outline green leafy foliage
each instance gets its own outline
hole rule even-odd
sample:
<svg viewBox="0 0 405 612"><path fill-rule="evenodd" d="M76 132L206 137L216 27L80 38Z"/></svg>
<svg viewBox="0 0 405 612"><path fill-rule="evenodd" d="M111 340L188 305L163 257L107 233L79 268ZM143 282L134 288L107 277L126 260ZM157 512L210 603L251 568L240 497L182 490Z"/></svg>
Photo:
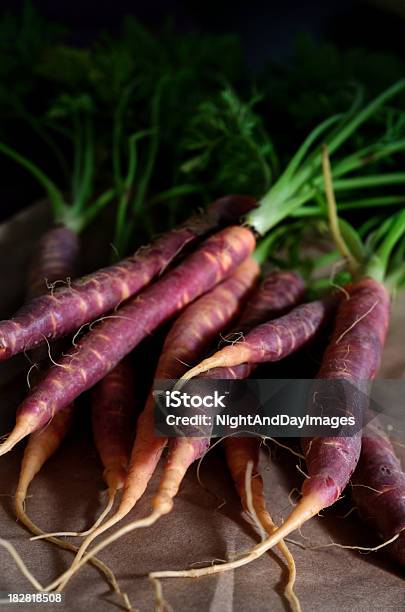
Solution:
<svg viewBox="0 0 405 612"><path fill-rule="evenodd" d="M206 176L216 177L209 182L212 193L217 194L232 192L249 193L258 196L269 188L276 165L276 159L273 144L264 127L262 119L254 109L261 97L257 94L253 94L248 102L243 102L231 87L226 87L215 96L198 104L195 115L190 118L182 145L187 156L180 168L190 181L197 177L207 183Z"/></svg>
<svg viewBox="0 0 405 612"><path fill-rule="evenodd" d="M14 117L20 129L24 120L22 155L37 150L35 138L39 137L64 171L63 180L50 163L49 179L64 192L71 191L69 216L89 220L114 196L116 200L115 244L124 255L133 240L140 241L177 223L196 207L226 193L247 193L261 198L267 191L270 195L265 215L277 228L261 251L279 265L312 267L310 262L301 261L299 234L310 226L318 231L325 214L319 152L322 139L336 144L342 129L350 128L332 161L338 205L342 205L342 234L360 258L381 242L381 225L402 203L394 184L403 182L405 139L404 93L371 113L360 129L353 123L368 100L405 73L405 62L399 58L362 49L342 51L328 43L319 43L302 36L287 67L270 63L264 74L254 80L245 72L239 40L234 36L181 31L169 22L154 33L131 17L125 18L118 36L103 32L87 49L68 44L65 30L46 22L28 2L20 15L0 17L0 116ZM8 121L2 125L6 150L20 151L15 123ZM327 125L311 133L313 137L289 165L292 152L314 126L328 118ZM25 141L26 126L35 137L28 145ZM373 214L364 225L364 211L373 206ZM34 172L47 184L41 165ZM282 244L285 258L276 258ZM23 165L27 169L34 166L26 159ZM287 168L287 174L279 172L279 165ZM290 213L295 219L283 222ZM283 161L280 165L275 147Z"/></svg>

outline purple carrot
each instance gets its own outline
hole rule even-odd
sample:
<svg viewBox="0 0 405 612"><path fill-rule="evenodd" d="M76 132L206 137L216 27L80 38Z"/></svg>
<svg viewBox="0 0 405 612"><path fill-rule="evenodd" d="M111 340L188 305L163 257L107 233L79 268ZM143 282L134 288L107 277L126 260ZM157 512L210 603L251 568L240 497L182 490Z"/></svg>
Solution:
<svg viewBox="0 0 405 612"><path fill-rule="evenodd" d="M186 246L196 242L199 238L218 227L222 222L223 218L227 219L234 214L237 222L240 213L253 206L255 200L242 196L229 196L215 202L204 216L194 217L178 228L163 235L149 246L142 248L132 256L118 263L76 280L68 286L60 287L45 296L38 297L20 309L12 319L0 322L0 360L5 360L18 353L32 348L43 342L45 338L54 339L75 331L85 324L110 311L148 285L152 279L162 274L170 264Z"/></svg>
<svg viewBox="0 0 405 612"><path fill-rule="evenodd" d="M186 381L214 368L232 368L244 364L255 364L278 361L297 351L308 342L314 338L331 314L336 304L336 297L329 297L322 300L318 300L298 306L284 316L257 326L250 330L241 340L223 348L197 365L182 376L181 380Z"/></svg>
<svg viewBox="0 0 405 612"><path fill-rule="evenodd" d="M349 297L342 301L337 314L334 331L323 358L322 365L317 378L326 380L341 379L356 384L373 379L378 371L380 365L389 319L389 297L384 285L370 278L366 278L346 288ZM302 491L304 498L313 496L322 504L321 508L327 507L336 501L347 484L356 466L359 457L361 444L361 424L356 435L346 437L303 439L303 446L309 478L304 481ZM345 407L349 416L354 407L349 405ZM324 401L334 401L330 398Z"/></svg>
<svg viewBox="0 0 405 612"><path fill-rule="evenodd" d="M72 350L61 358L58 365L52 367L22 403L17 412L16 426L8 438L0 447L0 454L7 452L22 438L46 425L57 412L99 381L110 371L150 333L184 309L192 301L209 290L235 270L253 251L255 242L252 232L245 228L234 226L221 231L205 241L198 249L163 278L101 322L84 336Z"/></svg>
<svg viewBox="0 0 405 612"><path fill-rule="evenodd" d="M167 336L155 375L156 379L163 378L176 379L187 369L187 363L195 362L207 349L224 326L237 311L243 295L252 283L252 274L257 275L257 266L249 259L226 281L191 305L176 321ZM151 396L137 423L137 433L123 496L118 512L84 543L71 570L66 574L60 587L61 589L80 566L80 559L88 546L95 537L121 520L133 507L143 493L157 465L163 449L167 442L167 438L154 436L153 408L154 404ZM152 512L148 517L129 524L125 529L134 529L150 525L172 509L175 496L190 465L205 453L209 445L209 437L183 438L170 441L168 456L157 492L152 501ZM267 276L247 304L236 328L239 331L281 313L298 302L302 298L304 287L302 279L297 274L280 272ZM117 538L115 534L104 539L103 547ZM238 366L242 371L244 366Z"/></svg>
<svg viewBox="0 0 405 612"><path fill-rule="evenodd" d="M96 385L91 396L92 413L92 425L95 444L100 456L104 469L103 477L109 489L110 496L123 487L125 482L130 454L135 420L135 395L133 371L129 362L124 359Z"/></svg>
<svg viewBox="0 0 405 612"><path fill-rule="evenodd" d="M389 555L401 565L405 567L405 474L401 467L401 463L395 454L392 444L381 428L375 425L374 421L368 425L362 437L362 445L359 462L352 478L353 487L352 496L362 519L373 529L384 542L398 536L386 549Z"/></svg>
<svg viewBox="0 0 405 612"><path fill-rule="evenodd" d="M46 293L51 287L58 282L69 284L75 272L79 250L79 239L77 234L68 228L62 225L58 225L45 232L41 238L32 256L33 258L29 269L28 280L27 284L28 288L26 296L27 301L42 295Z"/></svg>

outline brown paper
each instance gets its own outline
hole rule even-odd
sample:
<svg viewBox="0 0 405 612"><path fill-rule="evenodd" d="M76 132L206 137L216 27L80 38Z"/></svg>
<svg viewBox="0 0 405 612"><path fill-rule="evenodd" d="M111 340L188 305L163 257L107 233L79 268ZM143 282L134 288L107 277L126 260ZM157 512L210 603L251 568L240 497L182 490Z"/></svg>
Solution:
<svg viewBox="0 0 405 612"><path fill-rule="evenodd" d="M154 610L154 588L147 577L149 571L187 568L195 564L224 559L248 549L258 541L258 535L243 516L220 450L208 453L201 466L201 484L197 481L195 468L189 471L176 499L173 512L148 529L133 532L100 553L99 557L113 569L122 589L127 592L134 608L144 611ZM290 543L297 565L296 591L304 612L349 610L353 612L394 611L405 609L405 588L399 570L381 553L361 554L357 551L331 547L315 550L304 550ZM82 401L74 429L59 451L51 458L32 484L26 506L29 515L43 530L84 530L90 525L103 506L100 496L104 488L100 466L87 424L88 406ZM286 579L286 566L277 552L271 552L252 563L235 571L200 579L168 579L162 581L164 597L176 612L208 611L213 612L283 611L289 609L281 593ZM72 555L45 542L30 542L29 535L13 516L12 495L16 486L23 444L0 460L0 536L12 542L38 580L45 585L65 569L72 559ZM48 217L45 206L37 206L25 212L0 228L0 315L8 316L22 301L25 272L32 245L46 224ZM332 540L345 545L373 546L379 542L361 523L354 512L346 518L341 517L352 505L347 495L347 500L305 526L300 533L295 532L291 538L307 545L325 544ZM271 455L263 453L262 465L268 508L277 523L290 512L289 491L300 486L303 477L296 468L297 459L288 452L271 445ZM43 609L87 612L90 605L96 606L97 612L119 609L117 598L111 594L104 578L93 567L87 566L67 586L64 606L50 605ZM9 431L12 426L16 407L27 390L26 375L29 365L26 358L20 356L0 366L1 434ZM403 295L394 305L393 320L384 358L383 374L387 377L405 377L405 300ZM0 547L0 591L32 592L33 588L21 574L7 552ZM94 230L83 239L87 270L100 262L109 248L106 236L97 236ZM147 492L125 522L149 514L151 500L159 479L159 473L154 476ZM105 253L93 248L96 242L107 244ZM23 609L35 609L27 604ZM2 609L16 609L5 605Z"/></svg>

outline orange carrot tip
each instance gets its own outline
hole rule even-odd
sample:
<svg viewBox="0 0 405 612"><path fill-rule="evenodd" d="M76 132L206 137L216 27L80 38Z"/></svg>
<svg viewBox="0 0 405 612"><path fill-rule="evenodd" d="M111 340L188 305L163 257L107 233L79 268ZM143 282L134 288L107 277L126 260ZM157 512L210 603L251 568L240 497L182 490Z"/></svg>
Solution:
<svg viewBox="0 0 405 612"><path fill-rule="evenodd" d="M40 535L44 534L30 520L25 511L25 501L27 494L28 488L35 477L52 454L58 449L70 426L73 410L72 404L58 413L48 426L41 431L30 436L29 440L24 452L19 479L15 495L15 513L17 518L33 533Z"/></svg>

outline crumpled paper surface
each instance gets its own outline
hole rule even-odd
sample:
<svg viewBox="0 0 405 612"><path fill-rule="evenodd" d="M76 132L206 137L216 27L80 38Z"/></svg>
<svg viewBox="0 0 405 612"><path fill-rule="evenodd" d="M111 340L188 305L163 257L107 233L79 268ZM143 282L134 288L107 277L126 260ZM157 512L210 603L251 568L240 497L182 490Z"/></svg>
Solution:
<svg viewBox="0 0 405 612"><path fill-rule="evenodd" d="M149 528L133 532L103 551L99 555L114 571L122 589L127 592L134 608L143 611L153 610L155 605L154 588L147 577L149 571L167 569L180 569L229 557L254 545L259 537L243 516L221 453L216 450L207 454L201 466L201 484L197 481L195 468L190 470L176 499L173 512ZM402 572L385 557L384 552L363 554L357 551L333 547L310 550L289 544L297 565L296 591L304 612L347 610L354 612L397 611L405 609L405 589ZM82 530L88 527L102 508L102 471L86 423L87 405L83 404L73 432L36 478L30 489L26 507L29 515L43 530ZM283 559L274 551L235 571L200 579L167 579L162 581L164 597L175 612L252 612L289 610L282 594L287 574ZM38 580L45 585L62 572L72 560L72 555L42 541L30 542L28 533L13 517L12 496L16 486L23 444L0 460L0 536L12 542ZM11 315L23 298L24 277L33 244L48 223L49 216L45 204L27 210L0 228L0 317ZM379 542L361 523L354 512L343 518L352 505L348 496L336 508L313 520L291 538L307 546L337 542L344 545L374 546ZM263 452L262 464L268 508L277 523L290 512L289 492L300 485L302 477L296 468L297 458L287 451L271 445L271 454ZM110 592L105 580L92 566L86 566L68 585L63 606L48 605L43 609L83 612L95 605L97 612L119 609L119 601ZM11 430L16 407L27 390L26 375L29 365L24 355L0 366L1 434ZM392 378L405 377L405 295L394 303L393 320L384 356L383 375ZM33 592L32 587L20 573L8 553L0 547L0 592ZM91 269L108 257L108 238L94 229L83 238L85 269ZM151 500L159 479L159 471L136 508L124 522L149 514ZM39 608L27 605L22 607L27 610ZM97 245L106 245L102 253ZM2 609L15 609L5 605Z"/></svg>

